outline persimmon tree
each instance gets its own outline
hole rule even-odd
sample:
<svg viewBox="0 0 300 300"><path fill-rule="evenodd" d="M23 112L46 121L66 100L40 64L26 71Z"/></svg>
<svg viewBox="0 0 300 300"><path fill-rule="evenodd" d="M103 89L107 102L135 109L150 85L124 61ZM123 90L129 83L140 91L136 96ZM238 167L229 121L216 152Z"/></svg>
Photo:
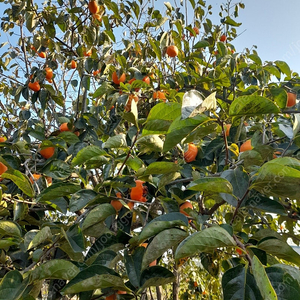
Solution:
<svg viewBox="0 0 300 300"><path fill-rule="evenodd" d="M297 299L300 292L300 256L290 245L300 243L298 229L300 192L299 121L296 97L300 84L300 77L283 61L262 61L255 48L236 51L234 43L239 31L238 12L245 4L229 1L220 8L219 21L211 21L212 7L201 0L159 4L146 1L115 1L109 0L40 2L7 0L0 27L9 40L1 46L1 112L0 169L1 176L0 245L0 299L175 299Z"/></svg>

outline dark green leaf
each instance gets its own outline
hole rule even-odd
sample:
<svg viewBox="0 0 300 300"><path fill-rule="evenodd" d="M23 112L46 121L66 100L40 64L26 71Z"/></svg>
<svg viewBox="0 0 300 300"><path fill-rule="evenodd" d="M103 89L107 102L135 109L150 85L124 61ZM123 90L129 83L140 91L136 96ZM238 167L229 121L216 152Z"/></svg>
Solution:
<svg viewBox="0 0 300 300"><path fill-rule="evenodd" d="M105 151L99 147L92 145L85 147L79 151L72 161L72 166L75 166L83 164L94 157L101 156L107 154L106 151Z"/></svg>
<svg viewBox="0 0 300 300"><path fill-rule="evenodd" d="M69 204L69 208L71 212L74 212L80 210L94 200L98 194L95 191L87 189L82 189L73 194L70 200Z"/></svg>
<svg viewBox="0 0 300 300"><path fill-rule="evenodd" d="M63 234L75 253L78 252L82 252L86 249L85 244L85 240L81 230L79 226L79 224L73 224L68 230L66 233L62 228L63 232Z"/></svg>
<svg viewBox="0 0 300 300"><path fill-rule="evenodd" d="M235 99L231 105L229 111L230 116L235 116L254 115L254 116L263 114L278 113L279 111L278 107L271 101L268 99L261 96L255 95L252 95L248 96L242 96Z"/></svg>
<svg viewBox="0 0 300 300"><path fill-rule="evenodd" d="M52 160L43 168L42 173L54 179L63 180L67 178L71 175L72 171L69 164L68 164L61 160L55 159L56 160Z"/></svg>
<svg viewBox="0 0 300 300"><path fill-rule="evenodd" d="M226 230L218 226L213 226L202 230L204 231L197 232L191 235L181 242L176 250L175 255L176 260L186 257L192 256L201 252L211 252L215 250L220 247L232 247L236 246L236 243Z"/></svg>
<svg viewBox="0 0 300 300"><path fill-rule="evenodd" d="M209 194L221 193L225 193L232 194L233 189L231 184L227 179L219 177L204 177L206 178L202 178L192 181L187 187L188 190L199 191Z"/></svg>
<svg viewBox="0 0 300 300"><path fill-rule="evenodd" d="M149 165L144 173L144 175L161 174L165 174L175 172L180 170L181 168L179 165L171 162L154 162Z"/></svg>

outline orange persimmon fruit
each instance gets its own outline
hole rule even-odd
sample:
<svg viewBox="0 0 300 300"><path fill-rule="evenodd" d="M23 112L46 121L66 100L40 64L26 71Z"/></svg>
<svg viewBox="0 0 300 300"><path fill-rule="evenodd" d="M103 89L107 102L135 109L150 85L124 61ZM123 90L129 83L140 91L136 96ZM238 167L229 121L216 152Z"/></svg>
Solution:
<svg viewBox="0 0 300 300"><path fill-rule="evenodd" d="M121 74L119 78L118 75L116 71L114 71L112 75L112 80L115 84L119 85L122 81L122 83L125 82L126 78L126 74L124 73Z"/></svg>
<svg viewBox="0 0 300 300"><path fill-rule="evenodd" d="M188 201L187 201L181 205L180 206L180 213L181 213L188 217L190 215L184 210L188 208L194 209L193 208L192 203Z"/></svg>
<svg viewBox="0 0 300 300"><path fill-rule="evenodd" d="M38 81L33 81L35 82L29 82L28 84L28 88L29 88L35 92L38 92L40 89L40 85Z"/></svg>
<svg viewBox="0 0 300 300"><path fill-rule="evenodd" d="M252 145L251 144L251 139L250 139L246 141L240 146L240 152L242 152L253 149Z"/></svg>
<svg viewBox="0 0 300 300"><path fill-rule="evenodd" d="M169 45L171 46L168 46L166 50L166 54L170 57L176 57L178 54L178 50L177 46L173 45Z"/></svg>
<svg viewBox="0 0 300 300"><path fill-rule="evenodd" d="M198 149L197 146L192 143L189 143L188 145L188 149L184 154L184 158L187 163L191 162L196 160L196 157L198 153Z"/></svg>

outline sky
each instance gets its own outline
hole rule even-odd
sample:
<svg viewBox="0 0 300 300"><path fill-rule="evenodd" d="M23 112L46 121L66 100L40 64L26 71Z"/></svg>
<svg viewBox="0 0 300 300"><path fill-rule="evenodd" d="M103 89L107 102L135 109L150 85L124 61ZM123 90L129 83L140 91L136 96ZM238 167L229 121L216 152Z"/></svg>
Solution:
<svg viewBox="0 0 300 300"><path fill-rule="evenodd" d="M243 23L237 30L240 35L232 42L238 52L242 52L246 47L250 48L254 45L258 46L257 50L259 55L263 61L268 61L283 60L288 63L291 69L300 74L300 32L298 22L298 17L300 9L300 0L290 0L286 1L280 0L244 0L245 8L240 10L237 21ZM220 4L225 3L227 0L206 0L207 5L211 4L213 7L214 15L209 17L214 23L219 23L220 19L218 15ZM163 0L157 0L155 4L164 7ZM6 35L1 33L0 42L5 41ZM0 2L0 12L4 10L6 6ZM239 0L232 0L233 4ZM4 49L0 49L0 57L3 50ZM181 0L175 0L178 4ZM174 0L169 0L172 4Z"/></svg>

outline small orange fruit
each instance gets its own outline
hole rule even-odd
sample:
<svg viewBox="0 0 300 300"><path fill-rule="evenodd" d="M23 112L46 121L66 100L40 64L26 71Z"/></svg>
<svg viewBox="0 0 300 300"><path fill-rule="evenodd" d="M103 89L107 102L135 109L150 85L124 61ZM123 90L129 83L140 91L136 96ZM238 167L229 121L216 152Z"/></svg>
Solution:
<svg viewBox="0 0 300 300"><path fill-rule="evenodd" d="M35 81L36 82L29 82L28 84L28 88L29 88L35 92L38 92L40 90L40 86L39 82Z"/></svg>
<svg viewBox="0 0 300 300"><path fill-rule="evenodd" d="M126 293L128 292L119 290L118 292L117 290L117 294L128 294Z"/></svg>
<svg viewBox="0 0 300 300"><path fill-rule="evenodd" d="M46 53L44 52L40 52L39 51L38 56L42 58L46 58Z"/></svg>
<svg viewBox="0 0 300 300"><path fill-rule="evenodd" d="M52 80L53 75L53 71L50 67L46 67L45 69L46 73L46 79L50 80L51 78Z"/></svg>
<svg viewBox="0 0 300 300"><path fill-rule="evenodd" d="M286 107L292 107L296 105L297 94L296 93L288 92L287 95L287 100Z"/></svg>
<svg viewBox="0 0 300 300"><path fill-rule="evenodd" d="M33 182L38 180L41 176L41 174L32 174L32 177L30 177L30 181L33 185Z"/></svg>
<svg viewBox="0 0 300 300"><path fill-rule="evenodd" d="M198 283L196 281L193 283L194 287L198 287Z"/></svg>
<svg viewBox="0 0 300 300"><path fill-rule="evenodd" d="M147 188L143 186L144 181L138 180L136 180L135 183L136 183L136 187L134 187L131 189L130 196L131 199L134 200L142 202L146 202L148 200L145 197L147 193Z"/></svg>
<svg viewBox="0 0 300 300"><path fill-rule="evenodd" d="M150 83L150 78L147 76L146 76L141 80L143 81L147 84L149 85Z"/></svg>
<svg viewBox="0 0 300 300"><path fill-rule="evenodd" d="M116 211L120 211L123 205L119 200L111 200L110 204L114 207Z"/></svg>
<svg viewBox="0 0 300 300"><path fill-rule="evenodd" d="M68 127L68 123L62 123L59 128L61 132L66 131L71 131Z"/></svg>
<svg viewBox="0 0 300 300"><path fill-rule="evenodd" d="M166 100L166 97L164 92L159 91L155 92L157 91L153 92L153 99L157 99Z"/></svg>
<svg viewBox="0 0 300 300"><path fill-rule="evenodd" d="M190 36L194 36L199 34L200 32L199 28L198 27L194 27L193 29L195 33L195 34L191 32L190 31Z"/></svg>
<svg viewBox="0 0 300 300"><path fill-rule="evenodd" d="M222 36L221 34L220 40L221 42L225 42L227 39L226 35L224 33Z"/></svg>
<svg viewBox="0 0 300 300"><path fill-rule="evenodd" d="M114 295L111 295L105 298L105 300L116 300L117 299L117 295L116 294L112 294Z"/></svg>
<svg viewBox="0 0 300 300"><path fill-rule="evenodd" d="M228 137L230 133L231 124L226 124L225 127L226 131L225 132L225 136Z"/></svg>
<svg viewBox="0 0 300 300"><path fill-rule="evenodd" d="M240 248L236 248L236 253L239 253L237 254L242 255L243 253L243 252Z"/></svg>
<svg viewBox="0 0 300 300"><path fill-rule="evenodd" d="M35 53L37 51L35 47L32 45L31 44L30 49L32 49Z"/></svg>
<svg viewBox="0 0 300 300"><path fill-rule="evenodd" d="M0 142L5 142L7 140L6 137L0 137Z"/></svg>
<svg viewBox="0 0 300 300"><path fill-rule="evenodd" d="M188 149L184 154L184 158L187 163L191 162L196 160L196 157L198 153L198 148L193 143L189 143L188 145Z"/></svg>
<svg viewBox="0 0 300 300"><path fill-rule="evenodd" d="M77 67L77 62L73 60L71 62L71 67L72 69L76 69Z"/></svg>
<svg viewBox="0 0 300 300"><path fill-rule="evenodd" d="M128 202L127 204L130 210L132 210L134 206L134 202Z"/></svg>
<svg viewBox="0 0 300 300"><path fill-rule="evenodd" d="M99 6L95 0L91 0L88 5L89 10L91 14L95 14L99 12Z"/></svg>
<svg viewBox="0 0 300 300"><path fill-rule="evenodd" d="M8 168L7 169L6 165L4 165L1 161L0 164L0 176L5 172L6 172Z"/></svg>
<svg viewBox="0 0 300 300"><path fill-rule="evenodd" d="M54 147L46 147L48 148L44 148L40 150L40 154L46 159L48 159L52 157L54 155L55 149Z"/></svg>
<svg viewBox="0 0 300 300"><path fill-rule="evenodd" d="M131 105L133 99L137 104L139 100L139 97L137 95L131 94L128 96L128 100L125 107L125 111L129 112L130 110L131 112Z"/></svg>
<svg viewBox="0 0 300 300"><path fill-rule="evenodd" d="M157 264L157 260L155 260L149 264L149 267L156 266Z"/></svg>
<svg viewBox="0 0 300 300"><path fill-rule="evenodd" d="M119 85L122 81L122 83L125 82L126 78L126 74L124 73L123 72L119 78L118 75L116 71L114 71L112 75L112 80L115 84Z"/></svg>
<svg viewBox="0 0 300 300"><path fill-rule="evenodd" d="M95 70L94 72L93 70L93 75L96 76L100 73L100 70Z"/></svg>
<svg viewBox="0 0 300 300"><path fill-rule="evenodd" d="M177 46L173 45L171 45L167 47L166 54L171 57L176 57L178 54L178 50Z"/></svg>
<svg viewBox="0 0 300 300"><path fill-rule="evenodd" d="M92 55L92 50L91 49L87 51L85 50L84 49L83 55L86 57L88 57Z"/></svg>
<svg viewBox="0 0 300 300"><path fill-rule="evenodd" d="M184 210L188 208L194 209L193 208L192 203L188 201L187 201L181 205L180 206L180 213L181 213L188 217L190 215Z"/></svg>
<svg viewBox="0 0 300 300"><path fill-rule="evenodd" d="M131 83L137 79L133 78L129 80L128 83L131 84L133 84Z"/></svg>
<svg viewBox="0 0 300 300"><path fill-rule="evenodd" d="M252 145L251 144L251 139L250 139L246 141L241 145L240 150L240 152L242 152L253 149Z"/></svg>

